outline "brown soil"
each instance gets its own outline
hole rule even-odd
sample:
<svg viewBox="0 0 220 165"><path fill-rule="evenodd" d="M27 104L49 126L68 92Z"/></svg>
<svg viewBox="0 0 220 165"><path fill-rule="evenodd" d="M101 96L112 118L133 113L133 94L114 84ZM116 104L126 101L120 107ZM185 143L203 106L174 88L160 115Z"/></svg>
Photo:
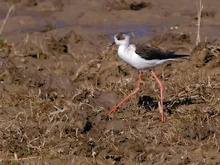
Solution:
<svg viewBox="0 0 220 165"><path fill-rule="evenodd" d="M203 1L200 35L201 43L196 47L197 25L197 3L189 0L166 0L144 1L132 0L120 1L82 0L78 1L64 0L55 0L51 1L41 0L2 0L0 4L0 25L4 25L0 36L0 164L122 164L127 165L144 164L220 164L220 50L219 44L220 13L219 9L220 1ZM123 31L134 32L133 41L147 44L160 49L175 51L179 53L190 54L190 59L174 63L168 63L157 68L156 72L163 82L165 89L165 99L164 97L166 121L162 124L158 106L159 94L159 88L149 71L144 74L140 92L122 106L113 114L108 117L107 112L117 103L136 88L137 71L124 63L117 57L117 48L113 47L100 51L110 44L113 34ZM14 6L5 24L4 23L8 10L12 5Z"/></svg>

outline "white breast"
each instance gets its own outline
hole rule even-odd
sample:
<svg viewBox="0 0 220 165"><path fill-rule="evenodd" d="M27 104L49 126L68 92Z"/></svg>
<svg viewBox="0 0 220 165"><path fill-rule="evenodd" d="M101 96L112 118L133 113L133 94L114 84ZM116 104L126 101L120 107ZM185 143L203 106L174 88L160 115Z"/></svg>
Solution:
<svg viewBox="0 0 220 165"><path fill-rule="evenodd" d="M159 61L157 60L149 60L149 61L142 58L138 55L135 52L135 46L133 45L128 46L130 47L120 46L119 45L118 53L119 57L125 62L137 69L140 70L144 70L152 68L156 66Z"/></svg>

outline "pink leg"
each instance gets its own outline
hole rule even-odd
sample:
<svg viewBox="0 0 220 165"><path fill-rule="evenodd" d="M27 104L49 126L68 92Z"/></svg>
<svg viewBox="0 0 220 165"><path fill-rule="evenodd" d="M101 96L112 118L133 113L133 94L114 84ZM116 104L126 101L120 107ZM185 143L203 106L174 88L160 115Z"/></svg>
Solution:
<svg viewBox="0 0 220 165"><path fill-rule="evenodd" d="M112 109L108 112L108 116L109 115L114 112L115 112L118 107L119 107L128 99L133 95L138 92L140 88L140 84L142 73L142 71L139 71L138 81L137 88L130 94L119 103Z"/></svg>
<svg viewBox="0 0 220 165"><path fill-rule="evenodd" d="M162 117L162 122L166 121L165 120L164 116L163 101L163 86L161 82L152 69L151 72L159 85L160 89L160 93L161 97L160 95L160 100L161 112L160 110Z"/></svg>

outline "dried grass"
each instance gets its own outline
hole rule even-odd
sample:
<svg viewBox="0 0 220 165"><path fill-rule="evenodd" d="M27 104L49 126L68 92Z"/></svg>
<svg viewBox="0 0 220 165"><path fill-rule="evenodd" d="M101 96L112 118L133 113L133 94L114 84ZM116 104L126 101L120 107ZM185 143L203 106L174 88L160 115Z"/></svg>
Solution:
<svg viewBox="0 0 220 165"><path fill-rule="evenodd" d="M198 9L197 14L198 22L197 27L198 25L197 34L196 45L197 47L200 42L200 34L201 20L203 5L202 4L202 0L200 0L198 5L197 6Z"/></svg>

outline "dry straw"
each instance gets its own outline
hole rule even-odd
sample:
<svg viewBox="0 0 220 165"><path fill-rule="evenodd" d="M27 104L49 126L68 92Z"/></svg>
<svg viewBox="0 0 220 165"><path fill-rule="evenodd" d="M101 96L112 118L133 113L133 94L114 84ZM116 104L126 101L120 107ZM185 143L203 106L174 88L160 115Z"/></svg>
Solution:
<svg viewBox="0 0 220 165"><path fill-rule="evenodd" d="M8 11L6 16L1 26L0 31L0 35L1 35L5 24L12 10L14 10L14 6L11 6Z"/></svg>
<svg viewBox="0 0 220 165"><path fill-rule="evenodd" d="M202 0L200 0L199 3L198 5L197 3L198 11L197 15L198 21L197 27L198 25L197 34L196 45L197 47L200 42L200 34L201 20L203 5L202 4Z"/></svg>

